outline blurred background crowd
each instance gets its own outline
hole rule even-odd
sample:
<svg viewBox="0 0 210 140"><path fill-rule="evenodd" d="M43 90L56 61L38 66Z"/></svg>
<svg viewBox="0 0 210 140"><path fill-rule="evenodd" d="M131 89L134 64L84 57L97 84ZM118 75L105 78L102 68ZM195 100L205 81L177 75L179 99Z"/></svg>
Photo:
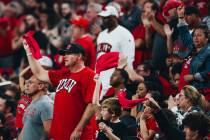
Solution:
<svg viewBox="0 0 210 140"><path fill-rule="evenodd" d="M20 87L21 83L19 79L24 77L20 74L28 65L25 52L22 43L24 34L31 30L35 31L38 35L41 53L45 57L41 60L44 66L50 67L52 69L58 69L62 68L64 63L63 57L58 54L58 50L65 48L70 43L77 43L86 49L86 54L85 65L94 70L97 59L97 57L104 48L99 48L102 41L107 39L103 33L106 28L110 29L115 28L115 25L120 25L131 33L134 41L133 48L134 48L132 62L130 66L136 74L144 78L144 80L138 80L127 77L123 70L115 70L110 79L110 85L113 87L104 92L104 98L114 97L119 89L126 88L129 96L128 99L135 99L142 98L149 95L153 97L161 107L168 118L182 130L184 129L182 120L185 119L184 123L193 130L198 130L199 136L206 137L209 132L210 124L209 120L210 112L210 46L209 42L210 32L210 0L183 0L179 1L184 5L184 12L175 4L179 4L178 0L0 0L0 113L0 127L4 128L0 134L4 132L7 134L7 127L12 138L16 138L18 134L17 128L22 128L21 117L24 113L25 108L30 104L30 98L24 95ZM129 136L145 140L160 139L164 133L170 134L161 124L157 117L142 104L139 104L131 109L124 109L121 117L127 126L131 126ZM53 98L54 89L49 87L48 95ZM108 16L97 15L105 10L110 12ZM193 112L200 112L197 115L184 118ZM200 117L197 122L201 123L193 127L193 121ZM122 32L115 32L115 36L122 37ZM110 6L116 10L107 10L106 6ZM206 122L201 122L202 118L208 117ZM146 121L146 128L141 122ZM114 36L110 34L111 39L115 40ZM122 47L129 47L126 43ZM105 49L109 50L108 44ZM122 52L126 55L126 51ZM24 107L20 106L24 103ZM159 121L158 125L155 121Z"/></svg>

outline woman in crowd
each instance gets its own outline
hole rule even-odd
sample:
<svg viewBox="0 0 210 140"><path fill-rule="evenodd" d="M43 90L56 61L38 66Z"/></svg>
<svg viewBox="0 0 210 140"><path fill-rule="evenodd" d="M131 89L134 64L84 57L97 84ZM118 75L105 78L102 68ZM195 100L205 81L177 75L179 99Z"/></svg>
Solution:
<svg viewBox="0 0 210 140"><path fill-rule="evenodd" d="M179 94L178 97L179 97L177 102L177 106L171 107L170 109L176 114L177 118L177 122L180 127L182 124L182 120L189 114L193 112L203 112L203 110L205 107L205 100L204 98L198 91L195 87L188 85L185 85Z"/></svg>
<svg viewBox="0 0 210 140"><path fill-rule="evenodd" d="M184 80L195 87L204 94L206 94L203 96L207 96L210 93L205 93L206 90L209 89L210 85L210 81L208 79L208 74L210 71L210 45L208 41L208 28L206 25L202 24L197 26L194 30L192 36L191 35L188 29L188 27L185 21L184 15L185 9L184 11L184 7L178 7L177 10L178 15L179 19L178 27L179 33L183 42L183 43L186 48L182 48L183 52L185 55L188 61L185 61L189 63L186 74L181 77L180 76L180 80L184 78ZM183 67L183 70L187 68ZM180 85L184 83L180 82Z"/></svg>

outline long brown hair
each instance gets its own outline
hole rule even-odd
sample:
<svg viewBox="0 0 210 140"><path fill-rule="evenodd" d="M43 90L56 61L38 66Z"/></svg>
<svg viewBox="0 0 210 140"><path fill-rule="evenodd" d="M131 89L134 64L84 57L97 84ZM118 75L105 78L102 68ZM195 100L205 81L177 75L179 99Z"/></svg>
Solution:
<svg viewBox="0 0 210 140"><path fill-rule="evenodd" d="M190 85L185 85L187 86L184 86L182 90L184 91L185 98L186 96L191 102L193 106L198 106L202 108L200 109L205 109L205 99L203 95L199 93L197 89L194 87Z"/></svg>

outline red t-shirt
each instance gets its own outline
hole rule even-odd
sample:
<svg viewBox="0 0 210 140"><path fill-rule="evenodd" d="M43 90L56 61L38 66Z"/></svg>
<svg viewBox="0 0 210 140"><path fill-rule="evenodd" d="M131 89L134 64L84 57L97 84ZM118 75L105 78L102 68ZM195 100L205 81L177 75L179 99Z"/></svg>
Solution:
<svg viewBox="0 0 210 140"><path fill-rule="evenodd" d="M10 29L5 29L3 30L1 26L0 29L1 30L2 30L6 33L1 34L0 32L0 57L3 57L12 55L13 52L12 47L12 40L14 36L14 29L16 26L18 22L18 19L12 18L8 18L8 23L7 28L8 28Z"/></svg>
<svg viewBox="0 0 210 140"><path fill-rule="evenodd" d="M157 123L155 119L151 117L152 118L147 119L146 125L148 130L152 130L156 132L159 132L159 128Z"/></svg>
<svg viewBox="0 0 210 140"><path fill-rule="evenodd" d="M56 71L57 70L50 70L48 74L52 85L57 87L56 92L56 94L54 104L54 111L52 123L50 136L56 140L69 140L72 133L79 122L85 110L87 105L92 102L92 98L95 86L95 82L94 79L95 73L90 69L86 67L87 68L85 68L79 72L75 73L71 73L68 69L64 69ZM94 137L95 129L93 126L94 120L92 120L86 127L83 131L82 133L81 140L92 140Z"/></svg>
<svg viewBox="0 0 210 140"><path fill-rule="evenodd" d="M0 51L1 49L0 53L0 57L3 57L11 55L13 53L12 48L12 43L13 31L11 30L7 30L5 35L0 34ZM0 30L2 30L1 27Z"/></svg>
<svg viewBox="0 0 210 140"><path fill-rule="evenodd" d="M159 76L159 79L161 83L163 86L163 94L167 96L169 96L173 94L177 94L178 92L178 90L172 87L171 83L166 79L161 76Z"/></svg>
<svg viewBox="0 0 210 140"><path fill-rule="evenodd" d="M133 61L134 68L135 68L144 61L147 60L151 58L151 50L143 49L145 50L141 49L135 49L135 54L134 63ZM141 24L139 25L132 30L132 35L134 36L134 40L141 39L144 41L145 41L145 32L146 32L145 28L143 24ZM152 32L154 32L153 28L151 27L152 28Z"/></svg>
<svg viewBox="0 0 210 140"><path fill-rule="evenodd" d="M85 60L85 66L87 66L92 69L94 70L95 69L96 57L96 50L94 42L92 37L88 35L83 36L82 38L75 40L75 43L77 43L82 46L85 50L86 55Z"/></svg>
<svg viewBox="0 0 210 140"><path fill-rule="evenodd" d="M31 101L31 100L28 96L24 95L22 96L21 97L21 98L18 103L16 110L16 128L23 128L23 126L22 119L25 112L25 110L29 105Z"/></svg>
<svg viewBox="0 0 210 140"><path fill-rule="evenodd" d="M160 130L156 121L152 116L150 119L149 117L146 121L146 126L148 130L152 130L156 132L157 134ZM138 137L141 139L142 137L140 132Z"/></svg>
<svg viewBox="0 0 210 140"><path fill-rule="evenodd" d="M188 84L184 79L184 76L189 74L190 72L190 65L191 59L187 59L189 60L185 61L182 67L182 71L181 71L179 83L178 88L179 91L181 91L181 90L184 86Z"/></svg>

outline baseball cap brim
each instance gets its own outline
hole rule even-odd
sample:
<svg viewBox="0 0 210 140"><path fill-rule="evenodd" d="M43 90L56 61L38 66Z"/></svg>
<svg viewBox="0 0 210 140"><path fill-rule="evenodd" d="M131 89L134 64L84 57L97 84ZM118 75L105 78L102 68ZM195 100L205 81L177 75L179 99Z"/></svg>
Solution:
<svg viewBox="0 0 210 140"><path fill-rule="evenodd" d="M59 50L58 53L61 55L65 55L68 51L68 53L72 53L65 49L61 49L63 50Z"/></svg>
<svg viewBox="0 0 210 140"><path fill-rule="evenodd" d="M108 17L112 15L107 11L103 11L98 14L98 15L102 17Z"/></svg>
<svg viewBox="0 0 210 140"><path fill-rule="evenodd" d="M85 51L83 47L81 45L77 44L69 44L67 47L67 48L59 50L58 52L60 55L64 55L68 53L69 54L83 54L81 55L85 56Z"/></svg>

